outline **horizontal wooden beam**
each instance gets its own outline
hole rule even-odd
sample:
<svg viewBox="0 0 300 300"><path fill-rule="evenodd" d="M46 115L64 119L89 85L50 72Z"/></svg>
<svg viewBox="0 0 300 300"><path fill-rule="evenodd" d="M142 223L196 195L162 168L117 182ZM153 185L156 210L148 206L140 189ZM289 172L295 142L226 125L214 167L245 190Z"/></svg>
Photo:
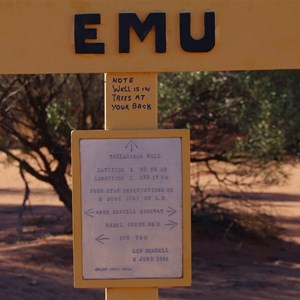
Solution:
<svg viewBox="0 0 300 300"><path fill-rule="evenodd" d="M125 0L0 0L0 73L72 73L107 72L151 72L272 69L300 69L300 0ZM211 39L201 49L201 41L206 36ZM96 53L81 53L91 48L97 50ZM97 17L84 19L82 15L93 15ZM205 20L205 16L211 16L210 21ZM137 20L138 25L131 25ZM152 13L152 18L146 18ZM189 41L196 42L194 46ZM188 17L190 17L190 29ZM184 18L180 21L182 14Z"/></svg>

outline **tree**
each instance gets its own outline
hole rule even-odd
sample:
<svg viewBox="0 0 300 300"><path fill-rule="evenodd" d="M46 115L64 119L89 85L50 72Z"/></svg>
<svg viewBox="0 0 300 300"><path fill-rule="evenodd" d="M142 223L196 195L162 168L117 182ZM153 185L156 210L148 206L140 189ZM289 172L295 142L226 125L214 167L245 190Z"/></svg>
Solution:
<svg viewBox="0 0 300 300"><path fill-rule="evenodd" d="M70 134L73 129L94 129L103 127L103 78L99 75L78 75L27 75L1 76L0 85L0 150L8 156L18 162L21 172L25 171L38 179L51 185L69 211L72 212L72 202L71 189L68 183L71 159L70 152Z"/></svg>
<svg viewBox="0 0 300 300"><path fill-rule="evenodd" d="M298 91L300 72L294 71L293 75L286 76L288 71L267 71L262 72L211 72L181 73L161 74L160 83L160 125L167 127L190 128L192 141L192 161L209 161L216 160L234 163L245 163L248 159L253 163L264 163L274 160L281 160L299 154L299 142L300 108Z"/></svg>
<svg viewBox="0 0 300 300"><path fill-rule="evenodd" d="M300 150L300 114L299 87L300 71L249 71L245 72L206 72L161 74L159 82L160 125L164 127L191 128L191 161L201 164L201 174L209 173L213 175L218 186L214 191L202 181L198 172L194 188L195 196L193 209L215 214L220 210L215 204L225 200L247 200L241 198L241 192L238 196L236 190L243 191L258 183L275 183L287 176L282 170L283 163L294 161L299 158ZM245 204L247 201L238 201Z"/></svg>
<svg viewBox="0 0 300 300"><path fill-rule="evenodd" d="M212 173L225 190L231 185L248 184L247 178L249 174L258 181L274 182L280 172L280 165L287 160L299 156L300 131L299 71L258 71L254 72L205 72L183 73L163 73L159 75L159 119L161 127L191 128L191 161L201 163ZM70 132L74 129L103 129L104 108L103 93L103 75L88 74L84 75L75 74L73 75L28 75L0 76L0 150L19 163L21 175L26 171L38 179L50 184L57 193L60 199L68 209L72 211L71 190L68 181L70 170ZM220 166L219 161L224 166L239 166L236 172L220 172L215 166ZM208 196L203 193L204 187L200 183L197 187L203 200Z"/></svg>

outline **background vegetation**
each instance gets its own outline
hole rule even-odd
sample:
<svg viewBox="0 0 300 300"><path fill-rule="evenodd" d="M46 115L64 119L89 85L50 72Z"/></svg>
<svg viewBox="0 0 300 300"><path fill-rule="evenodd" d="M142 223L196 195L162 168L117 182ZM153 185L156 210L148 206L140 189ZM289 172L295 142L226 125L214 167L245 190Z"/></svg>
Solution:
<svg viewBox="0 0 300 300"><path fill-rule="evenodd" d="M300 71L253 71L251 72L221 72L163 73L159 75L159 116L160 128L189 128L191 132L191 162L196 162L201 165L200 173L195 173L193 209L194 213L203 212L218 215L218 199L238 198L236 191L261 182L271 184L283 179L286 174L282 170L282 164L295 162L300 157ZM24 201L29 195L29 187L26 178L26 172L51 185L69 211L72 211L71 190L69 185L70 167L70 132L74 129L103 129L103 76L92 74L80 75L17 75L0 77L0 150L18 164L27 189ZM201 183L201 174L210 173L220 186L212 192L208 183Z"/></svg>
<svg viewBox="0 0 300 300"><path fill-rule="evenodd" d="M69 183L71 156L70 134L72 129L94 129L101 128L103 123L103 80L101 75L80 75L25 75L1 76L0 83L0 151L4 152L10 158L17 162L26 185L28 191L24 198L28 198L29 191L24 171L41 180L51 185L69 211L72 211L72 204L71 189Z"/></svg>
<svg viewBox="0 0 300 300"><path fill-rule="evenodd" d="M261 211L259 206L256 208L247 201L252 188L265 184L276 184L284 181L288 174L287 169L282 169L286 164L296 162L300 154L300 124L299 71L251 71L247 72L213 72L181 73L161 74L159 82L160 86L160 123L162 127L191 128L191 162L196 162L198 167L194 173L193 188L193 208L194 217L204 225L221 226L225 231L230 228L236 231L246 230L248 234L261 238L276 235L277 231L272 224L272 220ZM210 174L210 180L205 180L206 174Z"/></svg>

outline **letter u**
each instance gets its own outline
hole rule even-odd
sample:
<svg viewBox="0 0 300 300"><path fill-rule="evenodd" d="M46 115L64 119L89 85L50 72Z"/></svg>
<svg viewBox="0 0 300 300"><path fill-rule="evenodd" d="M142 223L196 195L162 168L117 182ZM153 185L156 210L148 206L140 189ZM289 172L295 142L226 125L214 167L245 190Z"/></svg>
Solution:
<svg viewBox="0 0 300 300"><path fill-rule="evenodd" d="M184 51L189 52L209 52L214 48L215 44L215 12L204 12L204 36L199 39L194 39L191 35L191 18L190 13L180 13L180 41L181 47Z"/></svg>

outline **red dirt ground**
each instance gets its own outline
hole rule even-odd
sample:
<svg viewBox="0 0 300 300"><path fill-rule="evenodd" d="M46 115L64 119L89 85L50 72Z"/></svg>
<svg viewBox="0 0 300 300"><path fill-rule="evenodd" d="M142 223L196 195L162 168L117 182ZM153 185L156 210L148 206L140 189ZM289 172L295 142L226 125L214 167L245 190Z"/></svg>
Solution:
<svg viewBox="0 0 300 300"><path fill-rule="evenodd" d="M290 180L286 185L258 190L253 195L251 201L258 201L268 207L282 229L281 234L281 239L262 243L247 240L231 241L225 239L220 235L205 233L195 225L193 229L193 287L160 289L160 299L170 300L189 299L231 300L238 299L242 300L267 299L300 299L300 164L290 170L291 176ZM31 206L25 211L22 235L17 229L19 207L22 202L24 186L16 168L0 164L0 299L10 300L25 299L35 300L98 299L104 299L104 290L86 290L73 288L72 259L72 236L66 233L70 227L70 215L58 201L53 191L47 186L30 178L31 193L30 200ZM0 161L5 159L0 157Z"/></svg>

